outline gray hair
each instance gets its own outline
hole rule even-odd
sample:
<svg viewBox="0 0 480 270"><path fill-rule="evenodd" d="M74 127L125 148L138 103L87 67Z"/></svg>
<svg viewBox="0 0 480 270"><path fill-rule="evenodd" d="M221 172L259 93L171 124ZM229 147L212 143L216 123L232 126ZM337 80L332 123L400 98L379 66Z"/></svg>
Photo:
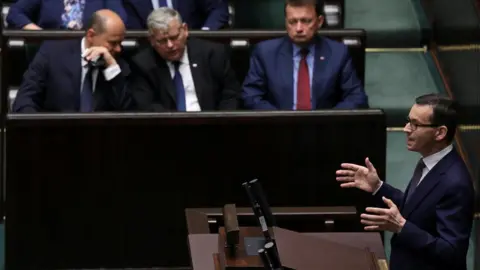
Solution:
<svg viewBox="0 0 480 270"><path fill-rule="evenodd" d="M177 19L181 25L183 22L181 16L176 10L168 7L162 7L157 9L156 9L151 12L147 19L147 26L150 33L154 30L160 30L167 31L169 27L169 23L173 20Z"/></svg>

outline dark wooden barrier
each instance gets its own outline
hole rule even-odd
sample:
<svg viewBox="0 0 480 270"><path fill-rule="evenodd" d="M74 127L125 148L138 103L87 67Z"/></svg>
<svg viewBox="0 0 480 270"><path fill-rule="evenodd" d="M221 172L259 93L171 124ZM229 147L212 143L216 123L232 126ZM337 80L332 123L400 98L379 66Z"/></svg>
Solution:
<svg viewBox="0 0 480 270"><path fill-rule="evenodd" d="M7 182L6 263L7 269L43 269L174 266L189 265L186 222L183 211L187 208L221 207L227 203L236 203L238 207L249 207L249 202L240 183L255 178L260 180L272 207L287 206L356 206L361 212L372 196L356 190L342 190L335 180L335 172L342 162L363 163L367 155L373 161L382 179L385 175L386 143L385 115L379 110L360 111L268 112L142 114L30 115L9 115L7 121Z"/></svg>

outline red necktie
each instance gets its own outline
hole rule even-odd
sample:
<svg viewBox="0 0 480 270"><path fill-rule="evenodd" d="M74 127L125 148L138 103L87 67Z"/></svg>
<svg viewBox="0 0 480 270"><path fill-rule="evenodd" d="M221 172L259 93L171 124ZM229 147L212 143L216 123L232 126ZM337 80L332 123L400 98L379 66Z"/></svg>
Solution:
<svg viewBox="0 0 480 270"><path fill-rule="evenodd" d="M298 74L297 81L297 110L311 110L312 108L311 104L310 83L310 79L307 61L306 60L308 53L308 49L302 49L301 53L302 57L300 61Z"/></svg>

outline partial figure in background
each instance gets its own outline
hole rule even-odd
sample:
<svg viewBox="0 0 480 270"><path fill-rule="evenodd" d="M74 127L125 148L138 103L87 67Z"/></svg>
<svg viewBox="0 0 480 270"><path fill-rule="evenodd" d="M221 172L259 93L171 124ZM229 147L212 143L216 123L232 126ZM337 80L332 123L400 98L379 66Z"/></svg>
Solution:
<svg viewBox="0 0 480 270"><path fill-rule="evenodd" d="M167 7L177 10L180 14L184 22L188 25L190 29L217 30L227 26L228 25L229 17L228 5L227 0L123 0L128 17L127 28L136 30L143 29L147 29L147 18L152 11L158 8Z"/></svg>
<svg viewBox="0 0 480 270"><path fill-rule="evenodd" d="M120 0L56 0L52 1L46 0L19 0L11 5L6 20L8 24L9 28L29 30L52 29L62 29L81 30L93 13L98 10L105 9L110 9L119 15L125 23L127 19L127 15Z"/></svg>

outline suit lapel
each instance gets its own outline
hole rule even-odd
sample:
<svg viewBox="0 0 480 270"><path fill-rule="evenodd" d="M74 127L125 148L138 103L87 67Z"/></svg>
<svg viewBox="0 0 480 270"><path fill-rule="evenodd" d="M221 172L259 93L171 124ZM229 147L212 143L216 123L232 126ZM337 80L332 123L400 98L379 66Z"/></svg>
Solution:
<svg viewBox="0 0 480 270"><path fill-rule="evenodd" d="M205 107L203 103L203 95L206 89L204 88L206 85L205 78L200 70L207 67L201 67L205 64L202 60L201 48L197 48L198 45L195 44L194 40L188 40L188 55L192 77L194 84L196 95L201 108Z"/></svg>
<svg viewBox="0 0 480 270"><path fill-rule="evenodd" d="M294 70L293 49L293 45L290 40L286 37L283 43L279 53L279 57L276 66L283 82L281 91L283 92L278 94L286 98L281 99L287 102L280 107L288 109L293 109L293 95L294 83L293 76Z"/></svg>
<svg viewBox="0 0 480 270"><path fill-rule="evenodd" d="M151 56L147 61L152 61L149 59L155 59L157 63L151 63L152 71L151 75L156 84L159 89L165 88L166 92L167 92L176 105L176 91L175 87L170 71L169 67L166 61L159 56L152 47L150 50Z"/></svg>
<svg viewBox="0 0 480 270"><path fill-rule="evenodd" d="M80 109L79 108L80 102L81 80L82 70L81 47L81 41L73 42L70 52L66 57L60 59L63 59L64 69L67 75L66 76L67 78L71 78L71 85L70 89L64 89L61 91L71 91L72 98L73 104L76 110Z"/></svg>
<svg viewBox="0 0 480 270"><path fill-rule="evenodd" d="M328 57L330 53L326 47L327 46L323 46L323 40L317 36L315 44L314 67L313 74L311 92L312 90L313 109L317 108L317 100L321 100L321 98L325 93L324 84L325 80L322 78L328 73L326 57Z"/></svg>
<svg viewBox="0 0 480 270"><path fill-rule="evenodd" d="M405 201L406 196L404 196L403 208L401 212L403 216L407 219L408 217L417 207L423 200L436 186L441 180L442 176L445 172L451 165L455 161L458 156L455 149L454 149L437 163L428 173L419 184L407 203Z"/></svg>

